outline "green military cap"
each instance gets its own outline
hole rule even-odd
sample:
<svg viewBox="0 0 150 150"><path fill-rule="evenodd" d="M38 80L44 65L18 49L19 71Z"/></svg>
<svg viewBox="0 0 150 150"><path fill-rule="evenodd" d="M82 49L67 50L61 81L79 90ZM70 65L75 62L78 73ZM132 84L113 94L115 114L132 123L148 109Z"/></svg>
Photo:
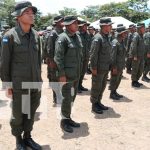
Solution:
<svg viewBox="0 0 150 150"><path fill-rule="evenodd" d="M77 16L68 16L64 17L64 22L63 23L65 26L70 25L76 21L78 21L78 20Z"/></svg>
<svg viewBox="0 0 150 150"><path fill-rule="evenodd" d="M55 17L54 18L54 23L56 23L62 20L64 20L64 17L60 15Z"/></svg>
<svg viewBox="0 0 150 150"><path fill-rule="evenodd" d="M145 23L137 23L137 28L145 27Z"/></svg>
<svg viewBox="0 0 150 150"><path fill-rule="evenodd" d="M32 7L32 3L28 1L22 1L17 3L16 2L15 9L15 10L11 15L15 17L20 16L21 16L24 11L29 8L33 8L32 9L35 14L37 12L37 8L33 6Z"/></svg>
<svg viewBox="0 0 150 150"><path fill-rule="evenodd" d="M123 24L118 24L117 27L123 26Z"/></svg>
<svg viewBox="0 0 150 150"><path fill-rule="evenodd" d="M88 30L92 29L94 30L96 29L92 26L88 26Z"/></svg>
<svg viewBox="0 0 150 150"><path fill-rule="evenodd" d="M118 34L121 34L128 31L124 25L123 27L123 23L121 27L121 25L119 26L117 26L116 30Z"/></svg>
<svg viewBox="0 0 150 150"><path fill-rule="evenodd" d="M91 24L86 21L82 20L78 20L78 26L82 26L85 25L89 26Z"/></svg>
<svg viewBox="0 0 150 150"><path fill-rule="evenodd" d="M100 26L106 25L110 25L114 23L110 20L112 19L110 18L103 17L105 18L100 18L100 22L99 20Z"/></svg>
<svg viewBox="0 0 150 150"><path fill-rule="evenodd" d="M130 24L129 27L129 29L132 28L136 27L135 24Z"/></svg>
<svg viewBox="0 0 150 150"><path fill-rule="evenodd" d="M10 26L8 25L4 25L1 27L5 29L5 30L10 28Z"/></svg>

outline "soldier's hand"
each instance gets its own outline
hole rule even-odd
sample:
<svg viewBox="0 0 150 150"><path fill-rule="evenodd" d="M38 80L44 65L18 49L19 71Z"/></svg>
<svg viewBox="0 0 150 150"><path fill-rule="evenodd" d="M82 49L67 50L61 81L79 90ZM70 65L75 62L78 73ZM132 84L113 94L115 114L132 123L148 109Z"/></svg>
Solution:
<svg viewBox="0 0 150 150"><path fill-rule="evenodd" d="M92 70L92 75L96 76L97 74L97 69L92 69L91 72Z"/></svg>
<svg viewBox="0 0 150 150"><path fill-rule="evenodd" d="M47 65L48 63L49 65L49 58L47 58L45 60Z"/></svg>
<svg viewBox="0 0 150 150"><path fill-rule="evenodd" d="M66 76L63 76L59 78L59 82L65 82L66 84L67 81Z"/></svg>
<svg viewBox="0 0 150 150"><path fill-rule="evenodd" d="M117 75L118 71L117 68L113 68L112 71L112 75Z"/></svg>
<svg viewBox="0 0 150 150"><path fill-rule="evenodd" d="M139 59L136 57L134 57L134 61L137 61Z"/></svg>
<svg viewBox="0 0 150 150"><path fill-rule="evenodd" d="M12 98L13 92L14 91L10 88L11 89L6 89L6 97L11 98Z"/></svg>
<svg viewBox="0 0 150 150"><path fill-rule="evenodd" d="M147 58L150 58L150 53L148 53L147 56Z"/></svg>

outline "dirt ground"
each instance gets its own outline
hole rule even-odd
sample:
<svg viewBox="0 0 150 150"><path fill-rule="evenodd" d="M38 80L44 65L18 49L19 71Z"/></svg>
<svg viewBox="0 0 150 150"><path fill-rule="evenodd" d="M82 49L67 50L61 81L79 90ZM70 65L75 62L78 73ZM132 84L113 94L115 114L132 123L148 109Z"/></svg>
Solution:
<svg viewBox="0 0 150 150"><path fill-rule="evenodd" d="M34 123L33 137L38 143L42 145L43 150L150 150L150 87L150 83L141 82L145 85L139 89L135 89L131 87L131 80L129 75L124 72L124 77L119 87L118 92L125 96L122 100L118 101L112 101L109 97L108 83L105 91L102 102L110 107L109 111L105 111L103 115L96 115L91 112L90 94L91 80L91 75L86 75L84 81L84 86L88 87L89 91L78 95L74 104L72 116L73 119L81 123L81 128L73 130L75 132L71 134L67 133L63 133L59 125L60 119L59 115L60 111L60 107L55 107L53 106L51 89L45 88L42 92L42 98L41 102L43 107L38 110L35 117L36 122ZM10 106L11 100L5 97L5 93L2 89L0 92L0 150L15 150L15 138L11 135L9 123L10 114L11 111ZM43 80L47 82L46 71L46 65L43 65L43 73L42 71Z"/></svg>

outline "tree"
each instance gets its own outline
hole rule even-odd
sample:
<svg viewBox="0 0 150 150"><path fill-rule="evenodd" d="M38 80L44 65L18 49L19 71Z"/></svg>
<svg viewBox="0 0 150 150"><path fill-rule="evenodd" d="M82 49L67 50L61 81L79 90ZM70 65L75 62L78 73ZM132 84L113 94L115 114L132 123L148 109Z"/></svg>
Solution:
<svg viewBox="0 0 150 150"><path fill-rule="evenodd" d="M77 15L77 13L76 9L72 8L70 8L64 7L64 9L59 11L59 14L63 16L72 15Z"/></svg>
<svg viewBox="0 0 150 150"><path fill-rule="evenodd" d="M14 10L15 0L0 0L0 22L3 21L7 21L5 22L11 26L13 26L15 22L13 18L13 16L11 16L11 14Z"/></svg>

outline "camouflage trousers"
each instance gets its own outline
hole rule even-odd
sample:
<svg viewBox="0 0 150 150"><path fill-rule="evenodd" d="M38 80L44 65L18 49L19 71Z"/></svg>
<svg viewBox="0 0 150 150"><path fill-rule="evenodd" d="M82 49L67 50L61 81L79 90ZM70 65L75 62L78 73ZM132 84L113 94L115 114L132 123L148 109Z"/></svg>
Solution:
<svg viewBox="0 0 150 150"><path fill-rule="evenodd" d="M135 61L134 59L132 62L132 72L131 77L132 81L138 81L141 76L143 72L144 66L144 60L143 59L139 59Z"/></svg>
<svg viewBox="0 0 150 150"><path fill-rule="evenodd" d="M110 90L113 91L117 90L120 84L122 77L122 73L124 73L120 70L121 71L117 71L119 72L115 75L114 76L111 72L110 86Z"/></svg>
<svg viewBox="0 0 150 150"><path fill-rule="evenodd" d="M145 58L144 67L144 69L143 74L146 75L147 75L150 70L150 58Z"/></svg>
<svg viewBox="0 0 150 150"><path fill-rule="evenodd" d="M91 95L90 99L92 103L100 102L102 98L104 90L105 90L107 82L108 75L109 71L101 70L96 76L92 75L92 84L91 91Z"/></svg>
<svg viewBox="0 0 150 150"><path fill-rule="evenodd" d="M34 119L35 113L40 103L41 93L41 92L35 89L31 89L29 93L29 90L15 89L13 91L12 109L12 117L10 121L11 129L12 133L14 136L18 136L22 134L22 132L28 132L32 131L34 122ZM22 97L23 95L27 95L29 94L30 100L26 98L23 99Z"/></svg>
<svg viewBox="0 0 150 150"><path fill-rule="evenodd" d="M71 81L73 82L69 82L63 85L62 90L62 94L63 98L61 106L61 111L62 117L66 118L70 118L71 112L71 110L72 106L77 94L78 81Z"/></svg>
<svg viewBox="0 0 150 150"><path fill-rule="evenodd" d="M87 70L88 65L88 61L86 60L84 61L83 62L83 63L81 75L79 81L79 88L81 86L86 72Z"/></svg>

